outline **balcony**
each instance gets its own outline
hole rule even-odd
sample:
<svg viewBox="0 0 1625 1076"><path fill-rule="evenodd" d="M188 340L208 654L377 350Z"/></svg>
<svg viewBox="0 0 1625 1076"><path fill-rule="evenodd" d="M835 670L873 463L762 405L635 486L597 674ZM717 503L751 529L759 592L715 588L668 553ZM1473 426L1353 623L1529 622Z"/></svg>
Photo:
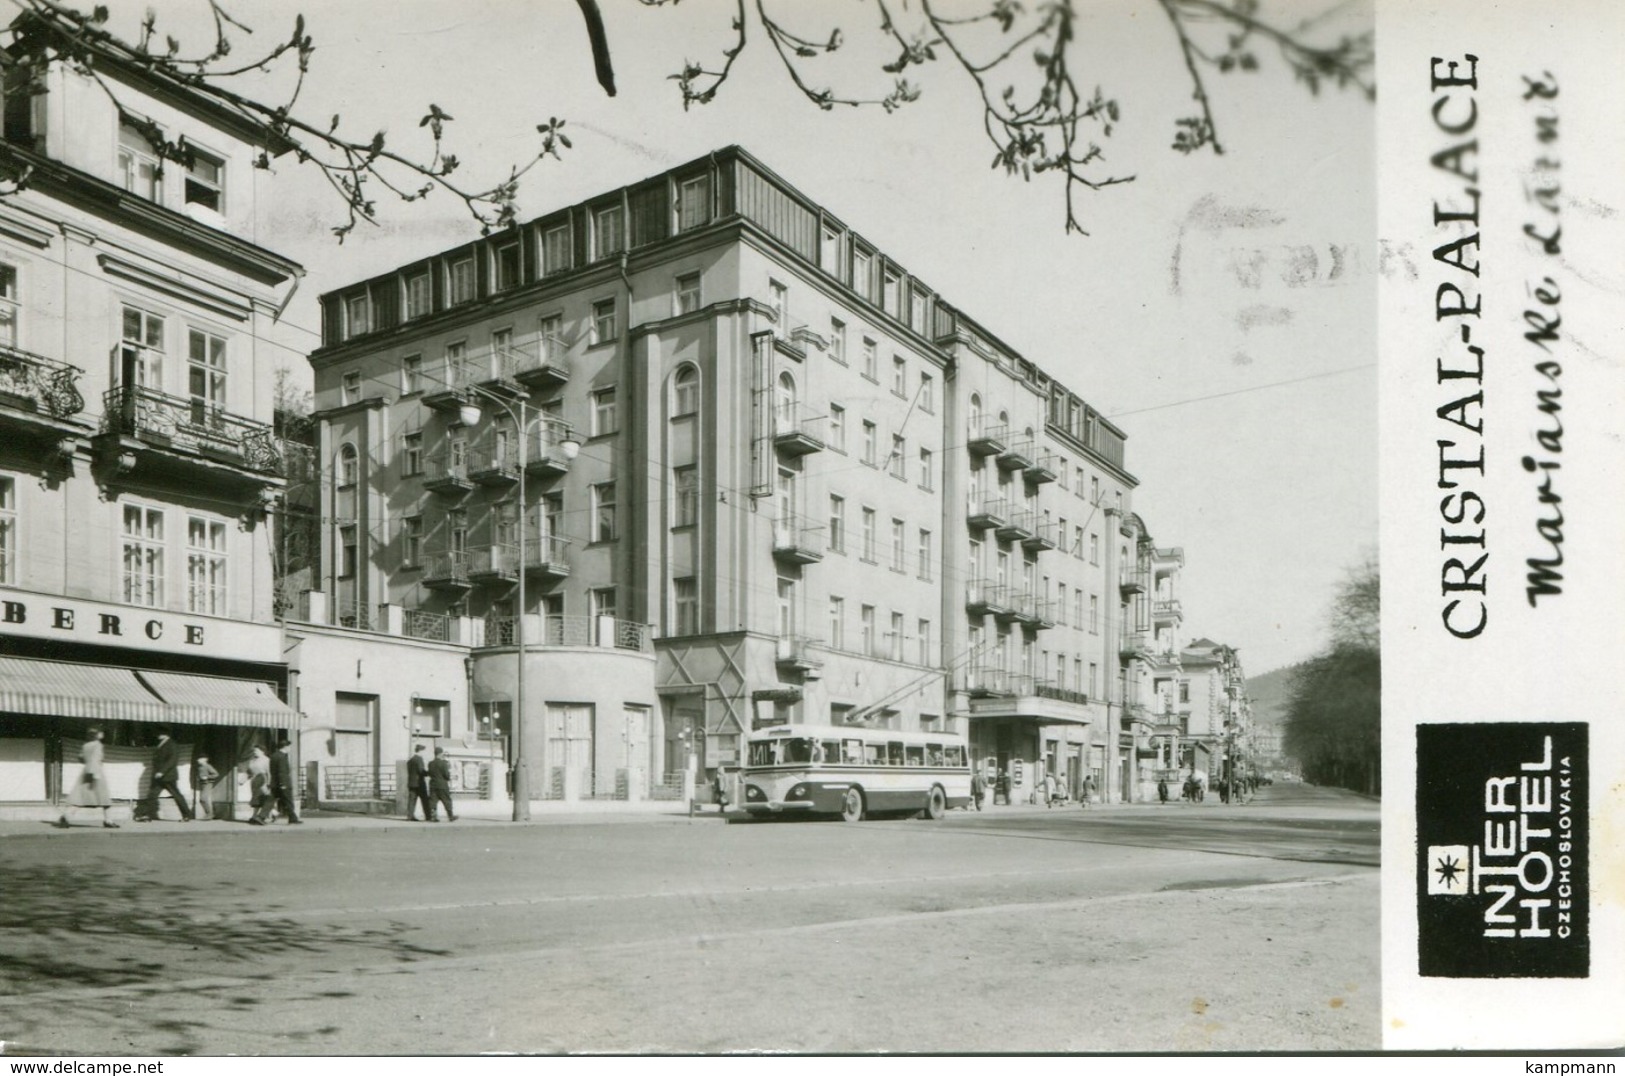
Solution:
<svg viewBox="0 0 1625 1076"><path fill-rule="evenodd" d="M557 477L568 472L571 462L561 446L566 441L579 442L570 424L550 416L542 416L528 435L525 470L528 474L535 477Z"/></svg>
<svg viewBox="0 0 1625 1076"><path fill-rule="evenodd" d="M473 489L473 483L469 476L466 461L460 458L454 460L448 453L427 456L424 461L423 482L426 491L459 496Z"/></svg>
<svg viewBox="0 0 1625 1076"><path fill-rule="evenodd" d="M1050 521L1043 521L1037 523L1032 529L1032 533L1021 541L1025 548L1036 551L1050 551L1056 549L1058 545L1057 536L1057 525Z"/></svg>
<svg viewBox="0 0 1625 1076"><path fill-rule="evenodd" d="M966 669L963 675L963 690L972 697L1008 696L1016 694L1012 681L1015 677L1005 669L980 666Z"/></svg>
<svg viewBox="0 0 1625 1076"><path fill-rule="evenodd" d="M466 360L451 360L444 370L445 379L443 383L425 389L421 400L425 405L457 419L460 409L474 402L474 393L466 387L463 370Z"/></svg>
<svg viewBox="0 0 1625 1076"><path fill-rule="evenodd" d="M1004 525L1009 517L1009 506L1003 499L997 498L978 499L973 492L969 501L967 523L972 529L984 530L990 527L999 527Z"/></svg>
<svg viewBox="0 0 1625 1076"><path fill-rule="evenodd" d="M52 436L74 431L77 427L74 417L84 410L85 401L77 386L77 379L83 371L72 365L17 349L9 345L0 345L0 422L4 428L34 431Z"/></svg>
<svg viewBox="0 0 1625 1076"><path fill-rule="evenodd" d="M1032 442L1025 441L1008 446L998 457L997 464L1000 469L1011 471L1026 471L1034 465L1035 451Z"/></svg>
<svg viewBox="0 0 1625 1076"><path fill-rule="evenodd" d="M967 612L976 615L992 614L997 615L1004 615L1009 609L1008 587L1003 584L992 584L979 581L972 581L967 584L966 606Z"/></svg>
<svg viewBox="0 0 1625 1076"><path fill-rule="evenodd" d="M483 352L464 360L457 372L456 384L464 387L473 386L495 395L511 399L516 399L526 394L526 390L516 377L520 356L512 344L504 346L494 346Z"/></svg>
<svg viewBox="0 0 1625 1076"><path fill-rule="evenodd" d="M1152 616L1154 622L1176 624L1182 621L1182 609L1181 602L1176 599L1155 600L1152 606Z"/></svg>
<svg viewBox="0 0 1625 1076"><path fill-rule="evenodd" d="M408 637L443 642L452 642L452 617L445 613L435 612L413 608L403 608L402 613L401 634Z"/></svg>
<svg viewBox="0 0 1625 1076"><path fill-rule="evenodd" d="M547 615L527 618L526 648L541 647L592 647L607 648L652 654L653 626L609 616ZM484 620L485 634L484 645L488 647L513 646L517 644L517 621L513 616L489 616ZM539 619L541 632L539 638L533 633Z"/></svg>
<svg viewBox="0 0 1625 1076"><path fill-rule="evenodd" d="M1029 595L1022 595L1023 600L1018 606L1018 620L1026 626L1038 629L1048 629L1056 626L1057 620L1055 612L1056 600Z"/></svg>
<svg viewBox="0 0 1625 1076"><path fill-rule="evenodd" d="M795 635L781 637L777 640L776 663L780 668L789 670L805 675L815 673L823 667L823 659L811 651L816 641L808 637Z"/></svg>
<svg viewBox="0 0 1625 1076"><path fill-rule="evenodd" d="M796 457L824 450L826 444L818 432L828 415L818 414L807 409L782 404L774 409L774 425L773 436L775 448L788 457Z"/></svg>
<svg viewBox="0 0 1625 1076"><path fill-rule="evenodd" d="M1144 658L1148 656L1151 650L1150 640L1147 634L1143 632L1128 632L1122 636L1119 646L1119 656L1124 659Z"/></svg>
<svg viewBox="0 0 1625 1076"><path fill-rule="evenodd" d="M513 584L518 580L518 555L517 546L512 544L496 544L469 550L467 556L467 577L473 585Z"/></svg>
<svg viewBox="0 0 1625 1076"><path fill-rule="evenodd" d="M260 483L280 477L284 470L281 444L270 425L225 411L199 398L173 396L140 386L122 386L105 392L101 437L121 455L129 451L150 461L185 470L193 478L200 473L237 474Z"/></svg>
<svg viewBox="0 0 1625 1076"><path fill-rule="evenodd" d="M500 441L494 444L477 446L469 452L467 468L468 476L473 482L490 487L504 487L517 483L519 472L516 455L506 442Z"/></svg>
<svg viewBox="0 0 1625 1076"><path fill-rule="evenodd" d="M774 521L773 538L773 557L783 563L801 565L820 562L823 558L823 543L819 535L817 527L798 515L791 515Z"/></svg>
<svg viewBox="0 0 1625 1076"><path fill-rule="evenodd" d="M1144 593L1147 588L1147 581L1144 573L1138 570L1124 571L1120 576L1119 587L1120 593L1123 597L1127 597Z"/></svg>
<svg viewBox="0 0 1625 1076"><path fill-rule="evenodd" d="M538 390L555 389L569 382L572 371L567 349L563 341L555 337L548 337L527 345L511 345L509 350L514 356L513 376L527 388Z"/></svg>
<svg viewBox="0 0 1625 1076"><path fill-rule="evenodd" d="M967 446L971 454L980 456L999 455L1008 449L1008 427L1004 425L993 425L978 428L974 426L969 432Z"/></svg>
<svg viewBox="0 0 1625 1076"><path fill-rule="evenodd" d="M1038 455L1028 467L1025 476L1026 481L1036 484L1042 484L1056 481L1058 476L1057 469L1057 456L1048 452Z"/></svg>
<svg viewBox="0 0 1625 1076"><path fill-rule="evenodd" d="M1018 509L1010 512L1008 517L1003 523L996 526L996 534L1000 539L1018 542L1023 542L1036 536L1036 513L1026 509Z"/></svg>
<svg viewBox="0 0 1625 1076"><path fill-rule="evenodd" d="M469 572L470 558L466 551L445 551L428 554L422 576L422 584L429 589L456 594L466 593L473 588Z"/></svg>
<svg viewBox="0 0 1625 1076"><path fill-rule="evenodd" d="M559 536L527 534L524 560L524 566L527 573L549 578L562 578L571 574L570 539Z"/></svg>

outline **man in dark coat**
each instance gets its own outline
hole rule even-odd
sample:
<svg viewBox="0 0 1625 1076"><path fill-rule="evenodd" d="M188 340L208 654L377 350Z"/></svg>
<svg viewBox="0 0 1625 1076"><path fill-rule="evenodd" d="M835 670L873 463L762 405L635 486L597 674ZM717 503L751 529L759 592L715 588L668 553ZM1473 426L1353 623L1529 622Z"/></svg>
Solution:
<svg viewBox="0 0 1625 1076"><path fill-rule="evenodd" d="M184 822L193 821L193 815L186 796L182 794L178 784L179 770L179 748L170 737L167 729L160 729L157 743L152 758L152 774L146 797L140 804L135 814L136 821L154 821L158 819L159 809L158 800L161 791L167 791L179 807Z"/></svg>
<svg viewBox="0 0 1625 1076"><path fill-rule="evenodd" d="M407 795L408 820L417 821L417 806L421 804L425 821L434 820L434 805L431 799L428 772L428 765L424 757L425 745L418 744L408 762Z"/></svg>
<svg viewBox="0 0 1625 1076"><path fill-rule="evenodd" d="M298 816L290 753L292 744L287 740L281 740L270 761L270 789L278 810L284 814L289 824L303 824Z"/></svg>
<svg viewBox="0 0 1625 1076"><path fill-rule="evenodd" d="M428 771L432 800L425 803L425 810L430 810L437 804L444 806L446 815L449 821L456 821L457 817L453 809L451 797L451 772L449 760L445 758L444 748L436 747L434 751L434 760L428 764ZM437 815L430 813L430 821L438 821Z"/></svg>

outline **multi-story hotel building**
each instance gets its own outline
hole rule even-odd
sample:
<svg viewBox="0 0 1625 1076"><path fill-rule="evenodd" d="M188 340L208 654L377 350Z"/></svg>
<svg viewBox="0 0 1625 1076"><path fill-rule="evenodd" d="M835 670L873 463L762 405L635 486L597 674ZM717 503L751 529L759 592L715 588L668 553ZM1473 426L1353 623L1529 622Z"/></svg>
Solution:
<svg viewBox="0 0 1625 1076"><path fill-rule="evenodd" d="M739 758L740 737L758 724L787 720L968 731L977 764L1012 775L1014 795L1027 795L1045 770L1113 797L1138 794L1135 761L1149 731L1124 720L1125 694L1143 651L1121 643L1143 591L1125 565L1139 555L1122 430L859 233L739 148L732 148L323 296L323 345L313 354L326 513L322 587L291 620L309 756L351 776L407 756L414 737L449 745L468 783L498 784L524 662L524 752L534 797L647 796L691 762L703 771Z"/></svg>
<svg viewBox="0 0 1625 1076"><path fill-rule="evenodd" d="M7 191L0 199L0 803L38 805L56 800L78 774L78 747L90 723L105 728L110 789L119 800L137 797L157 726L170 725L186 752L205 749L226 777L250 745L296 723L281 697L288 679L274 610L267 508L282 484L282 449L270 426L275 349L268 337L300 274L298 265L260 246L261 153L280 153L254 127L159 74L109 54L93 80L59 57L50 20L26 15L10 27L0 163ZM162 163L146 130L189 151Z"/></svg>

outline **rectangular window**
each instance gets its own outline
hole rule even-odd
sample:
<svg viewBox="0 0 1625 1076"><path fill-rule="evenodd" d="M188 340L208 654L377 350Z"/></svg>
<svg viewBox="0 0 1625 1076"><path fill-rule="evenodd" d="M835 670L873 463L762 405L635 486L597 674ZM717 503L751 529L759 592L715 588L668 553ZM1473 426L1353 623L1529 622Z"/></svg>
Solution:
<svg viewBox="0 0 1625 1076"><path fill-rule="evenodd" d="M892 570L898 572L905 572L906 562L906 528L903 520L894 518L891 524L892 550Z"/></svg>
<svg viewBox="0 0 1625 1076"><path fill-rule="evenodd" d="M408 477L421 475L423 471L423 437L421 432L411 432L403 435L402 444L402 475Z"/></svg>
<svg viewBox="0 0 1625 1076"><path fill-rule="evenodd" d="M933 453L928 448L920 448L919 453L919 484L921 489L928 491L934 489L934 468Z"/></svg>
<svg viewBox="0 0 1625 1076"><path fill-rule="evenodd" d="M412 319L426 315L432 311L432 292L431 277L428 272L422 272L407 278L405 285L405 319Z"/></svg>
<svg viewBox="0 0 1625 1076"><path fill-rule="evenodd" d="M917 621L918 664L929 666L935 664L935 656L932 651L932 626L930 621L926 619L921 619Z"/></svg>
<svg viewBox="0 0 1625 1076"><path fill-rule="evenodd" d="M1099 481L1098 477L1092 476L1090 482L1090 491L1089 496L1091 504L1098 506L1100 502Z"/></svg>
<svg viewBox="0 0 1625 1076"><path fill-rule="evenodd" d="M1089 562L1094 565L1099 565L1099 543L1097 534L1091 533L1089 537Z"/></svg>
<svg viewBox="0 0 1625 1076"><path fill-rule="evenodd" d="M538 332L542 357L547 360L562 359L566 353L567 348L563 339L563 320L561 314L542 315L538 321Z"/></svg>
<svg viewBox="0 0 1625 1076"><path fill-rule="evenodd" d="M123 559L123 600L128 604L152 607L162 606L165 601L165 553L164 512L160 509L136 505L125 505L123 511L122 541Z"/></svg>
<svg viewBox="0 0 1625 1076"><path fill-rule="evenodd" d="M819 266L827 273L838 278L841 276L841 250L840 233L834 228L826 225L821 228L821 241L819 255Z"/></svg>
<svg viewBox="0 0 1625 1076"><path fill-rule="evenodd" d="M862 425L863 442L862 447L862 462L871 467L876 466L877 436L877 428L874 422L865 420Z"/></svg>
<svg viewBox="0 0 1625 1076"><path fill-rule="evenodd" d="M708 176L699 176L680 181L678 185L678 200L677 231L680 233L703 225L710 220L710 181Z"/></svg>
<svg viewBox="0 0 1625 1076"><path fill-rule="evenodd" d="M699 633L697 581L693 576L673 579L673 592L675 619L675 635L690 635Z"/></svg>
<svg viewBox="0 0 1625 1076"><path fill-rule="evenodd" d="M593 394L593 414L592 433L594 437L616 433L618 429L616 391L614 387L597 390Z"/></svg>
<svg viewBox="0 0 1625 1076"><path fill-rule="evenodd" d="M701 304L701 294L700 289L701 275L697 272L678 275L675 279L675 294L674 313L680 315L697 311Z"/></svg>
<svg viewBox="0 0 1625 1076"><path fill-rule="evenodd" d="M225 523L190 515L188 522L188 612L221 616L226 614L227 559L226 552L227 528Z"/></svg>
<svg viewBox="0 0 1625 1076"><path fill-rule="evenodd" d="M831 595L829 602L829 639L831 647L835 649L844 649L844 601L842 597Z"/></svg>
<svg viewBox="0 0 1625 1076"><path fill-rule="evenodd" d="M933 575L932 532L927 529L920 529L918 533L917 559L918 563L917 572L918 578L923 581L930 581Z"/></svg>
<svg viewBox="0 0 1625 1076"><path fill-rule="evenodd" d="M187 165L184 187L184 201L190 205L196 205L217 213L225 212L224 189L225 165L224 160L191 147L191 162Z"/></svg>
<svg viewBox="0 0 1625 1076"><path fill-rule="evenodd" d="M471 256L451 263L449 270L449 302L453 305L469 302L475 297L477 280L474 261Z"/></svg>
<svg viewBox="0 0 1625 1076"><path fill-rule="evenodd" d="M188 365L188 391L193 402L192 415L194 423L212 422L226 406L226 339L197 329L190 329L189 334Z"/></svg>
<svg viewBox="0 0 1625 1076"><path fill-rule="evenodd" d="M775 334L781 337L786 337L790 333L788 287L777 281L770 281L770 292L769 305L774 315Z"/></svg>
<svg viewBox="0 0 1625 1076"><path fill-rule="evenodd" d="M1063 627L1066 623L1067 586L1064 582L1057 585L1057 603L1055 617L1055 622ZM1046 598L1048 588L1046 580Z"/></svg>
<svg viewBox="0 0 1625 1076"><path fill-rule="evenodd" d="M925 413L935 413L935 382L933 377L930 373L922 372L920 380L919 393L919 405Z"/></svg>
<svg viewBox="0 0 1625 1076"><path fill-rule="evenodd" d="M122 359L130 368L120 372L121 381L129 378L135 386L161 389L163 385L163 359L165 351L165 322L161 315L130 306L123 306L122 311Z"/></svg>
<svg viewBox="0 0 1625 1076"><path fill-rule="evenodd" d="M402 362L401 391L403 395L409 395L421 391L422 385L422 355L411 355L405 357Z"/></svg>
<svg viewBox="0 0 1625 1076"><path fill-rule="evenodd" d="M19 542L20 538L15 480L8 476L0 476L0 584L13 584L17 582L19 558Z"/></svg>
<svg viewBox="0 0 1625 1076"><path fill-rule="evenodd" d="M593 526L592 541L603 542L613 541L615 537L615 484L611 482L592 486L593 516Z"/></svg>
<svg viewBox="0 0 1625 1076"><path fill-rule="evenodd" d="M908 325L917 333L924 334L926 330L928 303L925 293L917 290L911 291Z"/></svg>
<svg viewBox="0 0 1625 1076"><path fill-rule="evenodd" d="M893 478L906 481L906 446L905 439L899 435L892 435L891 453L888 458L888 469Z"/></svg>
<svg viewBox="0 0 1625 1076"><path fill-rule="evenodd" d="M445 351L445 369L444 386L451 388L460 387L464 381L467 351L466 340L447 343Z"/></svg>
<svg viewBox="0 0 1625 1076"><path fill-rule="evenodd" d="M617 305L614 297L592 303L591 343L597 345L613 341L617 336Z"/></svg>
<svg viewBox="0 0 1625 1076"><path fill-rule="evenodd" d="M494 252L495 290L502 291L516 288L521 283L522 267L520 244L516 241L499 247Z"/></svg>
<svg viewBox="0 0 1625 1076"><path fill-rule="evenodd" d="M1099 624L1099 600L1097 595L1089 595L1089 602L1088 626L1091 633L1098 634Z"/></svg>
<svg viewBox="0 0 1625 1076"><path fill-rule="evenodd" d="M900 277L894 272L888 270L883 273L882 296L882 309L895 318L901 319L902 313L900 307Z"/></svg>
<svg viewBox="0 0 1625 1076"><path fill-rule="evenodd" d="M10 265L0 264L0 345L16 346L19 341L18 325L20 313L18 275L16 268Z"/></svg>
<svg viewBox="0 0 1625 1076"><path fill-rule="evenodd" d="M595 258L602 259L619 253L625 248L622 206L616 205L595 210L592 215L595 244Z"/></svg>
<svg viewBox="0 0 1625 1076"><path fill-rule="evenodd" d="M570 233L568 224L560 224L546 229L543 234L544 275L552 275L570 269Z"/></svg>
<svg viewBox="0 0 1625 1076"><path fill-rule="evenodd" d="M1087 693L1089 697L1093 698L1098 696L1098 665L1090 662L1088 674Z"/></svg>
<svg viewBox="0 0 1625 1076"><path fill-rule="evenodd" d="M694 465L673 468L675 500L673 525L677 527L688 527L698 524L699 503L698 472Z"/></svg>
<svg viewBox="0 0 1625 1076"><path fill-rule="evenodd" d="M829 353L831 358L845 366L847 361L846 354L846 324L838 318L832 318Z"/></svg>
<svg viewBox="0 0 1625 1076"><path fill-rule="evenodd" d="M852 289L866 300L873 301L872 284L872 256L866 252L854 251L853 258Z"/></svg>
<svg viewBox="0 0 1625 1076"><path fill-rule="evenodd" d="M906 398L907 365L905 360L902 356L894 355L892 365L892 391L896 396Z"/></svg>
<svg viewBox="0 0 1625 1076"><path fill-rule="evenodd" d="M370 296L366 294L348 296L345 301L345 338L351 338L371 332L371 309Z"/></svg>
<svg viewBox="0 0 1625 1076"><path fill-rule="evenodd" d="M616 591L613 587L593 589L589 591L589 610L592 617L613 617L617 615Z"/></svg>
<svg viewBox="0 0 1625 1076"><path fill-rule="evenodd" d="M343 525L338 528L339 556L338 573L340 577L349 578L356 575L358 566L357 528L353 525Z"/></svg>
<svg viewBox="0 0 1625 1076"><path fill-rule="evenodd" d="M153 201L162 201L162 175L158 157L151 143L139 129L128 123L121 122L119 130L118 162L121 184L124 190Z"/></svg>
<svg viewBox="0 0 1625 1076"><path fill-rule="evenodd" d="M846 452L845 437L845 408L837 404L830 404L829 436L829 448L842 453Z"/></svg>
<svg viewBox="0 0 1625 1076"><path fill-rule="evenodd" d="M862 605L860 611L860 653L869 656L875 656L875 607L870 605Z"/></svg>
<svg viewBox="0 0 1625 1076"><path fill-rule="evenodd" d="M873 508L863 507L862 512L861 555L864 560L875 563L876 557L876 537L877 513Z"/></svg>
<svg viewBox="0 0 1625 1076"><path fill-rule="evenodd" d="M829 515L828 546L830 551L844 554L844 539L845 503L844 498L832 494L829 499Z"/></svg>
<svg viewBox="0 0 1625 1076"><path fill-rule="evenodd" d="M422 557L422 518L418 516L408 516L402 518L402 564L409 567L420 565Z"/></svg>
<svg viewBox="0 0 1625 1076"><path fill-rule="evenodd" d="M360 398L361 384L359 371L347 371L341 377L341 404L346 405L358 402Z"/></svg>
<svg viewBox="0 0 1625 1076"><path fill-rule="evenodd" d="M864 338L862 346L862 375L872 381L878 382L878 351L877 344L873 339Z"/></svg>
<svg viewBox="0 0 1625 1076"><path fill-rule="evenodd" d="M1084 595L1080 588L1074 592L1074 614L1073 623L1078 626L1082 626L1084 623L1083 603Z"/></svg>

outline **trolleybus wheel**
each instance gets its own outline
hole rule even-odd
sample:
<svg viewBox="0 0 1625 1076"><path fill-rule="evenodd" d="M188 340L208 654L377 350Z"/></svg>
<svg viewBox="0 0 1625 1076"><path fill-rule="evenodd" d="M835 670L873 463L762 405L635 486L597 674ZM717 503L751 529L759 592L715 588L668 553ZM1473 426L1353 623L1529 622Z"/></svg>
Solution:
<svg viewBox="0 0 1625 1076"><path fill-rule="evenodd" d="M843 795L841 811L842 820L849 823L861 821L864 816L864 799L862 791L855 787L849 787Z"/></svg>
<svg viewBox="0 0 1625 1076"><path fill-rule="evenodd" d="M933 786L929 794L924 813L926 818L935 821L940 820L946 815L946 799L945 794L941 786Z"/></svg>

